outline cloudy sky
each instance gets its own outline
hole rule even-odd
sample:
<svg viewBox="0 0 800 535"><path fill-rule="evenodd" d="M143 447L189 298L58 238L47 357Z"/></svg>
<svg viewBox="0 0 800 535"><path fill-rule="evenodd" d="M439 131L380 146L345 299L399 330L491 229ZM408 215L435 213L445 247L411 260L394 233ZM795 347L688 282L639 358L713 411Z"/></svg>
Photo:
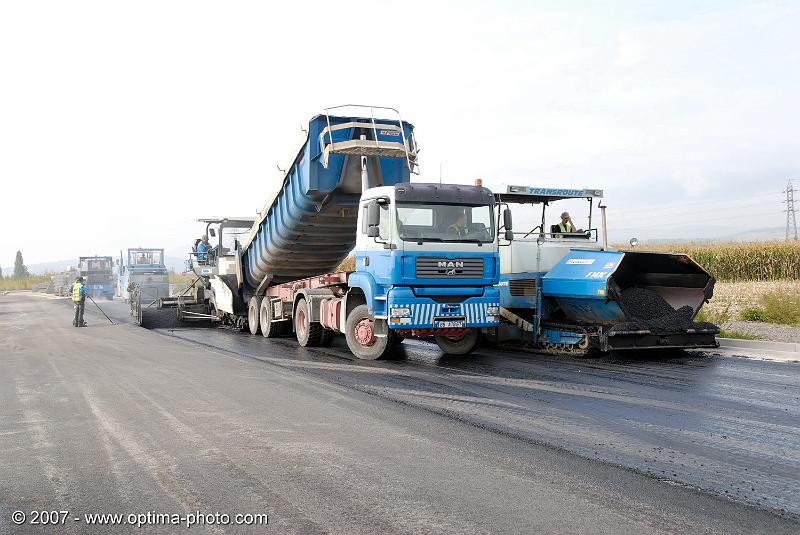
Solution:
<svg viewBox="0 0 800 535"><path fill-rule="evenodd" d="M180 257L199 233L198 216L254 214L302 142L301 125L324 107L344 103L367 103L397 107L417 127L424 179L469 183L477 176L496 191L512 184L605 188L610 226L618 232L656 237L687 238L783 225L781 191L790 177L800 180L800 6L798 2L671 1L383 2L287 2L278 7L266 2L0 2L0 265L9 266L20 248L27 263L73 258L83 254L111 254L130 246L159 246Z"/></svg>

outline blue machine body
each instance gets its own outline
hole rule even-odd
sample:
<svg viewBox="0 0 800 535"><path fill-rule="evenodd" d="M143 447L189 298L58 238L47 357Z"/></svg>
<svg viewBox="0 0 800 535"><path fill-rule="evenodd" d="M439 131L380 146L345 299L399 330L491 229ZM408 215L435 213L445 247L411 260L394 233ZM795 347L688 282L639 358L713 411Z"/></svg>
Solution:
<svg viewBox="0 0 800 535"><path fill-rule="evenodd" d="M625 315L615 300L610 300L608 282L622 261L625 253L616 251L581 250L573 249L542 278L542 296L552 297L570 319L588 323L613 323L626 321Z"/></svg>
<svg viewBox="0 0 800 535"><path fill-rule="evenodd" d="M382 252L356 253L356 266L358 271L350 275L349 284L363 289L371 312L377 316L387 316L389 329L426 329L447 328L444 322L459 320L464 328L496 327L500 295L495 285L499 276L499 257L487 247L487 253L471 253L467 252L449 253L415 252L396 250ZM453 279L443 278L434 280L416 277L416 257L433 255L445 261L469 258L482 259L484 267L482 277Z"/></svg>
<svg viewBox="0 0 800 535"><path fill-rule="evenodd" d="M346 154L324 153L328 145L356 139L363 135L370 139L376 136L379 142L396 143L403 138L409 144L413 138L413 126L405 121L380 119L381 129L351 127L326 131L328 125L371 124L372 118L318 115L310 120L307 139L296 157L271 205L265 209L257 230L249 243L243 244L242 267L246 285L253 289L258 287L266 277L271 277L269 284L277 284L332 271L345 259L355 245L356 235L357 210L362 190L361 177L361 157ZM410 181L410 171L406 158L388 157L368 158L372 187L387 186Z"/></svg>
<svg viewBox="0 0 800 535"><path fill-rule="evenodd" d="M169 273L164 260L164 249L148 248L129 248L127 258L127 264L121 257L119 269L118 284L120 295L127 300L129 298L128 289L132 284L139 286L143 300L150 302L170 295L169 288Z"/></svg>

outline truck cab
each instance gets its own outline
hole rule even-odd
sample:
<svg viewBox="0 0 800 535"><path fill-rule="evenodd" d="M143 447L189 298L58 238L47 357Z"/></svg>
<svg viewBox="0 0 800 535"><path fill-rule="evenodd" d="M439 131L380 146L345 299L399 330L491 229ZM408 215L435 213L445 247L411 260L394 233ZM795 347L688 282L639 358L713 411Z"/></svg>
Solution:
<svg viewBox="0 0 800 535"><path fill-rule="evenodd" d="M349 278L348 310L362 296L368 311L373 317L376 333L393 334L405 337L432 337L446 353L465 353L473 350L481 328L497 326L499 295L494 285L499 278L499 261L495 236L494 197L488 189L474 186L404 183L388 187L379 187L366 190L361 199L355 255L355 271Z"/></svg>

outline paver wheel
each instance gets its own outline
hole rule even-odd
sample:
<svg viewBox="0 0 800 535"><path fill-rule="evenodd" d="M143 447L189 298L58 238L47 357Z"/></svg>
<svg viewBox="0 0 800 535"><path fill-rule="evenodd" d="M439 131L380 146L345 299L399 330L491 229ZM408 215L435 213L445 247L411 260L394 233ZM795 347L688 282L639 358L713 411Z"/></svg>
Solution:
<svg viewBox="0 0 800 535"><path fill-rule="evenodd" d="M366 304L358 306L351 311L346 320L345 333L347 343L350 350L358 359L373 360L383 358L388 352L391 346L389 336L381 337L376 337L375 333L374 318L369 312Z"/></svg>
<svg viewBox="0 0 800 535"><path fill-rule="evenodd" d="M471 329L468 333L458 338L453 338L445 336L435 336L435 340L440 349L447 354L454 355L465 355L470 353L476 348L479 336L479 329Z"/></svg>
<svg viewBox="0 0 800 535"><path fill-rule="evenodd" d="M259 333L260 327L259 317L262 299L260 296L252 296L248 303L248 327L251 334L255 335Z"/></svg>
<svg viewBox="0 0 800 535"><path fill-rule="evenodd" d="M311 318L307 303L305 299L301 299L296 306L294 317L294 326L297 339L301 346L306 347L314 347L319 346L322 341L325 330L320 323L311 321Z"/></svg>

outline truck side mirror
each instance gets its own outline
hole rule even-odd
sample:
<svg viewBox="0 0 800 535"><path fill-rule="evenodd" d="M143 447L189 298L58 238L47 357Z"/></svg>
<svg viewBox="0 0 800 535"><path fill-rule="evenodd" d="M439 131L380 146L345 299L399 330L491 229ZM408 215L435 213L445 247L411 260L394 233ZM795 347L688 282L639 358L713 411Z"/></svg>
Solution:
<svg viewBox="0 0 800 535"><path fill-rule="evenodd" d="M380 211L380 207L378 203L373 201L367 205L367 237L379 237Z"/></svg>
<svg viewBox="0 0 800 535"><path fill-rule="evenodd" d="M211 237L215 237L216 235L216 233L214 228L210 228L209 231L209 233Z"/></svg>
<svg viewBox="0 0 800 535"><path fill-rule="evenodd" d="M512 216L511 212L509 208L505 208L503 212L503 225L505 229L505 239L509 241L513 241L513 227Z"/></svg>

